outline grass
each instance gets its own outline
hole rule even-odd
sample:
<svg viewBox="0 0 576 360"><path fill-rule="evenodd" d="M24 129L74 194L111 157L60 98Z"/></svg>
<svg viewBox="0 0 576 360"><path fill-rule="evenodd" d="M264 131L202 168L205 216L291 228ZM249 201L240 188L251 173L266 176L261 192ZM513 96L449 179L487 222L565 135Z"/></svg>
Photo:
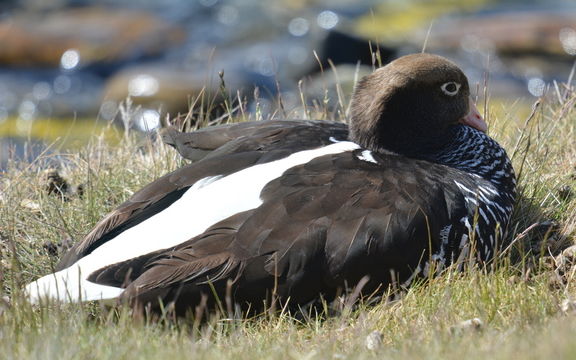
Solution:
<svg viewBox="0 0 576 360"><path fill-rule="evenodd" d="M249 319L214 314L200 326L190 319L178 320L163 318L153 321L133 316L127 308L110 309L94 304L31 306L22 299L20 290L24 284L51 271L58 259L58 246L80 240L101 217L145 184L184 163L176 152L162 145L159 140L127 132L119 144L109 145L99 136L81 150L42 157L32 163L14 163L0 179L0 345L0 358L13 359L41 358L74 359L149 359L163 358L308 359L380 358L402 359L521 358L576 358L576 311L571 314L559 310L565 299L576 300L576 267L559 278L550 256L576 241L576 118L574 89L567 86L543 99L530 118L515 116L523 112L518 104L495 105L488 101L490 132L510 153L519 176L520 195L508 236L511 245L491 272L479 267L460 273L449 269L436 278L374 303L361 302L355 307L330 316L292 315L281 312L264 314ZM84 196L73 196L68 202L46 192L46 168L58 165L59 171L71 184L83 184ZM280 106L274 116L346 119L347 108L345 99L340 101L335 111L329 111L320 104L291 111ZM199 121L205 124L234 119L233 112L248 120L260 116L258 110L252 116L243 111L243 101L229 95L222 115L216 122L203 112ZM461 321L478 317L483 323L480 330L453 328ZM374 331L382 333L382 344L372 351L366 347L366 337ZM546 224L551 221L557 224L553 233Z"/></svg>
<svg viewBox="0 0 576 360"><path fill-rule="evenodd" d="M61 143L64 137L66 148L80 148L84 145L96 134L102 134L106 139L112 143L117 143L121 138L118 133L108 123L101 121L94 121L90 119L62 118L55 119L47 118L36 119L32 121L23 120L16 117L11 117L0 121L0 133L2 137L26 138L41 139L46 142L51 143Z"/></svg>
<svg viewBox="0 0 576 360"><path fill-rule="evenodd" d="M491 0L473 0L462 2L450 0L441 0L432 2L424 0L404 1L406 2L383 2L378 5L373 12L360 18L356 26L356 31L360 34L369 38L388 43L402 43L406 41L415 30L422 29L422 24L429 24L437 19L452 13L462 13L473 12L498 2Z"/></svg>

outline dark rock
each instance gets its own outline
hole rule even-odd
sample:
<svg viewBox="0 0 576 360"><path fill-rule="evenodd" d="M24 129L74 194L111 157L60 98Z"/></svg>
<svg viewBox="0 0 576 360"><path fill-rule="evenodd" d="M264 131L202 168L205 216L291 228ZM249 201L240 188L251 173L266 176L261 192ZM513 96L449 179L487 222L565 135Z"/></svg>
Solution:
<svg viewBox="0 0 576 360"><path fill-rule="evenodd" d="M317 46L313 46L313 51L316 49L320 64L315 60L315 65L310 71L311 74L321 69L327 69L331 67L330 62L334 65L346 64L350 64L354 65L358 64L371 66L374 65L379 66L379 60L383 66L398 56L397 52L395 48L372 42L368 39L363 38L337 30L331 30L326 33Z"/></svg>
<svg viewBox="0 0 576 360"><path fill-rule="evenodd" d="M161 54L164 50L181 42L185 36L181 30L148 13L115 9L111 10L95 7L83 7L44 13L20 13L4 18L0 23L0 38L2 38L2 50L0 54L0 64L18 67L56 67L61 66L66 69L97 64L108 64L127 61Z"/></svg>
<svg viewBox="0 0 576 360"><path fill-rule="evenodd" d="M495 11L477 15L442 20L435 24L428 44L431 49L463 49L467 51L495 51L496 53L516 56L523 55L543 54L569 58L576 53L576 42L571 36L576 36L576 18L574 12L563 13L558 11L547 11L537 10L525 11L520 10L516 11ZM570 29L575 31L574 35L567 33Z"/></svg>

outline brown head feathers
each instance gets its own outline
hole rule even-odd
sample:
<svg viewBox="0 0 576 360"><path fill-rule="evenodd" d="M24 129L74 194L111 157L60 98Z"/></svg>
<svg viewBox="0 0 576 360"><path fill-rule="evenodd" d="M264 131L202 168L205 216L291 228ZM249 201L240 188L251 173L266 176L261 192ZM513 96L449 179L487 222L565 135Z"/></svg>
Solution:
<svg viewBox="0 0 576 360"><path fill-rule="evenodd" d="M466 76L455 64L442 57L429 54L412 54L400 58L381 68L360 80L353 95L352 116L350 126L350 139L364 147L374 151L389 150L407 155L429 151L442 146L447 140L447 130L469 113L469 86Z"/></svg>

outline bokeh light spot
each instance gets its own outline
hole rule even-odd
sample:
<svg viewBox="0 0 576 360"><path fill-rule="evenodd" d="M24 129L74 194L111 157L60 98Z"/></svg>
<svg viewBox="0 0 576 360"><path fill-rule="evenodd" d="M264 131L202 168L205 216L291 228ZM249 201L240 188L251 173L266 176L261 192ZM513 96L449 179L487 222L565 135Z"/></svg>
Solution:
<svg viewBox="0 0 576 360"><path fill-rule="evenodd" d="M60 75L54 79L54 85L53 83L54 92L57 94L63 94L67 93L70 89L72 84L71 80L68 76L64 75Z"/></svg>
<svg viewBox="0 0 576 360"><path fill-rule="evenodd" d="M559 30L559 38L563 48L565 52L571 55L576 55L576 30L572 28L566 27Z"/></svg>
<svg viewBox="0 0 576 360"><path fill-rule="evenodd" d="M309 29L309 21L303 18L299 17L293 19L289 22L288 29L289 33L294 36L302 36L308 33Z"/></svg>
<svg viewBox="0 0 576 360"><path fill-rule="evenodd" d="M157 129L160 125L160 114L158 111L150 109L144 109L141 113L136 119L135 123L138 129L142 131L151 131Z"/></svg>
<svg viewBox="0 0 576 360"><path fill-rule="evenodd" d="M534 96L539 97L543 95L544 93L545 88L546 84L543 79L536 77L535 77L528 80L528 91Z"/></svg>
<svg viewBox="0 0 576 360"><path fill-rule="evenodd" d="M42 81L35 84L34 85L32 90L32 94L35 99L39 101L48 99L50 97L52 90L50 84L46 82Z"/></svg>
<svg viewBox="0 0 576 360"><path fill-rule="evenodd" d="M329 10L325 10L320 13L317 18L317 22L320 27L324 29L331 29L335 27L338 23L339 19L338 15L334 12Z"/></svg>
<svg viewBox="0 0 576 360"><path fill-rule="evenodd" d="M80 55L78 51L74 49L68 49L62 54L60 62L61 68L67 70L71 70L78 66L80 62Z"/></svg>
<svg viewBox="0 0 576 360"><path fill-rule="evenodd" d="M151 96L157 93L159 89L159 84L158 80L154 77L146 74L140 74L129 81L128 87L128 91L129 95L137 97L142 97Z"/></svg>

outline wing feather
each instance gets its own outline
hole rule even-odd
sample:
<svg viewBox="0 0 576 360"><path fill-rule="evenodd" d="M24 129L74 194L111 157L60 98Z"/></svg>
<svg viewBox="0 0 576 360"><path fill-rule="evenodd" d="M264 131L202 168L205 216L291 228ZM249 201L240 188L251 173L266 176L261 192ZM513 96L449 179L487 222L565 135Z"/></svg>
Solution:
<svg viewBox="0 0 576 360"><path fill-rule="evenodd" d="M178 248L165 252L148 265L146 271L128 287L126 295L148 300L152 294L169 294L164 289L177 286L198 291L208 282L216 283L228 279L234 280L234 294L240 298L250 298L250 284L275 284L278 295L291 298L308 299L323 291L357 281L367 273L373 277L375 285L390 282L390 271L396 271L402 278L408 278L424 257L440 245L439 230L455 216L462 216L463 207L455 206L449 210L444 199L446 195L439 186L430 186L428 177L436 171L440 173L446 169L426 169L432 164L422 163L423 170L413 181L420 186L429 186L425 191L402 192L403 184L397 177L405 175L393 165L394 172L362 163L351 153L324 156L290 170L264 188L261 195L263 202L261 206L217 225ZM394 155L388 155L387 162L396 162Z"/></svg>

